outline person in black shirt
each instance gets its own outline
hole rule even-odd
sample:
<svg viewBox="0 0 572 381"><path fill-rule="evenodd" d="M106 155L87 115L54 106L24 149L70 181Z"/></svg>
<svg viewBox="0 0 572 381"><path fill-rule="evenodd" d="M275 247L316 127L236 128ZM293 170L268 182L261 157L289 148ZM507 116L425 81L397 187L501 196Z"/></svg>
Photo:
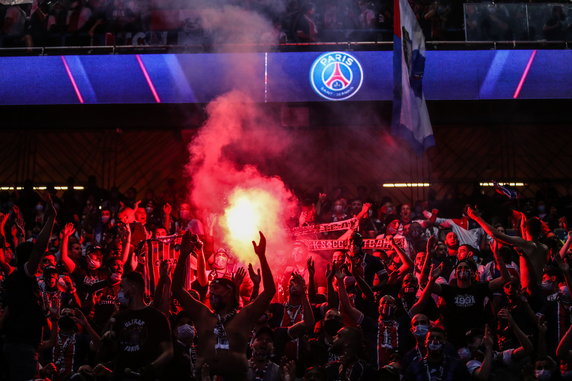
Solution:
<svg viewBox="0 0 572 381"><path fill-rule="evenodd" d="M427 355L416 357L404 370L403 380L408 381L438 381L469 380L470 376L465 365L460 360L448 355L445 350L446 342L446 338L444 330L439 327L432 327L429 330L426 340Z"/></svg>
<svg viewBox="0 0 572 381"><path fill-rule="evenodd" d="M159 372L171 359L173 354L173 348L169 323L167 318L160 311L148 306L144 301L145 285L143 277L140 273L132 272L125 275L122 280L118 297L120 304L127 309L115 315L115 321L112 330L115 334L117 350L113 363L113 380L136 379L134 378L148 380L158 378Z"/></svg>
<svg viewBox="0 0 572 381"><path fill-rule="evenodd" d="M456 271L455 285L438 284L434 282L428 283L427 287L432 287L432 292L441 296L445 302L445 305L442 312L445 328L450 341L456 346L462 345L465 333L471 329L484 327L484 299L494 290L500 289L510 277L502 260L495 252L495 259L501 269L501 277L488 282L482 283L475 282L476 265L472 261L468 260L461 261L457 264Z"/></svg>
<svg viewBox="0 0 572 381"><path fill-rule="evenodd" d="M5 282L5 312L4 325L5 341L3 352L5 363L7 367L8 379L13 381L36 379L37 365L37 350L42 338L42 332L46 314L42 307L39 287L35 276L40 262L41 255L46 251L56 216L56 212L49 196L46 201L47 208L46 212L47 220L40 233L36 243L24 242L16 248L17 269L8 276Z"/></svg>

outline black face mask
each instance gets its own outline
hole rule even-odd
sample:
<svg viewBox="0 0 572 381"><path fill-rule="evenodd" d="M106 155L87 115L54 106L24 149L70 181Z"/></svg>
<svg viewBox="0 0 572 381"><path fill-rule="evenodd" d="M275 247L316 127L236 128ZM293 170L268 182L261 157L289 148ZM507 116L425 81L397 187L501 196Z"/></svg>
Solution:
<svg viewBox="0 0 572 381"><path fill-rule="evenodd" d="M339 330L344 326L342 322L339 321L334 319L329 319L331 320L324 320L323 324L325 332L329 335L332 336L336 335Z"/></svg>
<svg viewBox="0 0 572 381"><path fill-rule="evenodd" d="M75 328L75 323L73 319L71 317L67 316L61 316L58 322L60 330L61 329L66 330L70 330Z"/></svg>

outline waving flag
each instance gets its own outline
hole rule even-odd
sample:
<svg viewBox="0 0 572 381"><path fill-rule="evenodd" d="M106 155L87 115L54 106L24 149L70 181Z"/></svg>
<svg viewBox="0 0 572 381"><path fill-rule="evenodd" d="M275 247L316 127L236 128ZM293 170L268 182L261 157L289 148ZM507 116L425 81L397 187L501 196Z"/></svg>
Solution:
<svg viewBox="0 0 572 381"><path fill-rule="evenodd" d="M519 195L517 191L504 185L500 185L498 182L494 181L493 184L495 191L500 194L507 197L511 200L519 199Z"/></svg>
<svg viewBox="0 0 572 381"><path fill-rule="evenodd" d="M392 133L403 138L410 143L418 153L422 153L428 148L435 144L430 120L422 90L422 81L425 63L425 43L423 33L407 0L394 0L394 53L393 57L394 73L394 91L392 121Z"/></svg>

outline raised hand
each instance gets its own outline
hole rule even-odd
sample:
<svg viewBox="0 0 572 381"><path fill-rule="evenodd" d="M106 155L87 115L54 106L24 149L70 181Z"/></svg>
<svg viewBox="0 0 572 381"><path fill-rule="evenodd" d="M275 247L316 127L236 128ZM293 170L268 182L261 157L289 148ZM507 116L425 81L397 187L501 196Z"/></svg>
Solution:
<svg viewBox="0 0 572 381"><path fill-rule="evenodd" d="M46 206L46 216L55 216L56 212L54 204L51 196L49 192L45 191L47 192L43 192L42 197L44 199Z"/></svg>
<svg viewBox="0 0 572 381"><path fill-rule="evenodd" d="M239 288L243 281L246 275L246 271L244 267L241 267L237 269L233 276L233 279L232 279L235 284L237 289Z"/></svg>
<svg viewBox="0 0 572 381"><path fill-rule="evenodd" d="M260 284L261 278L261 276L260 269L257 270L257 272L255 272L253 267L252 264L249 264L248 266L248 270L249 276L252 282L256 285Z"/></svg>
<svg viewBox="0 0 572 381"><path fill-rule="evenodd" d="M328 263L326 266L326 273L325 275L327 280L330 281L334 278L335 274L335 273L331 265Z"/></svg>
<svg viewBox="0 0 572 381"><path fill-rule="evenodd" d="M308 274L309 272L310 276L314 276L315 272L315 264L312 258L313 257L308 257L307 264Z"/></svg>
<svg viewBox="0 0 572 381"><path fill-rule="evenodd" d="M468 206L466 210L467 214L470 218L474 220L477 219L481 217L480 212L474 208L470 206Z"/></svg>
<svg viewBox="0 0 572 381"><path fill-rule="evenodd" d="M343 269L341 267L334 263L332 266L332 270L336 279L339 281L343 281L346 276L344 273Z"/></svg>
<svg viewBox="0 0 572 381"><path fill-rule="evenodd" d="M73 223L69 222L64 227L62 231L63 235L63 236L68 238L74 234L75 232L75 228Z"/></svg>
<svg viewBox="0 0 572 381"><path fill-rule="evenodd" d="M252 241L253 247L256 254L259 258L265 256L266 248L266 239L262 232L259 232L260 238L259 242L257 245L255 241Z"/></svg>
<svg viewBox="0 0 572 381"><path fill-rule="evenodd" d="M438 267L436 267L433 265L432 264L430 268L429 279L428 279L430 283L436 281L436 280L440 275L442 271L443 267L443 266L442 262Z"/></svg>
<svg viewBox="0 0 572 381"><path fill-rule="evenodd" d="M493 346L493 341L491 336L490 329L488 325L486 325L485 328L485 330L482 342L486 349L490 350L488 351L492 350Z"/></svg>
<svg viewBox="0 0 572 381"><path fill-rule="evenodd" d="M190 254L193 250L195 246L195 241L196 237L190 231L186 231L182 237L180 253L184 255L186 255Z"/></svg>
<svg viewBox="0 0 572 381"><path fill-rule="evenodd" d="M172 263L171 260L167 259L164 259L160 264L160 277L166 277L170 276L171 271L172 267Z"/></svg>
<svg viewBox="0 0 572 381"><path fill-rule="evenodd" d="M163 206L163 211L165 215L171 215L172 211L172 207L169 203L165 203Z"/></svg>
<svg viewBox="0 0 572 381"><path fill-rule="evenodd" d="M437 241L435 236L433 235L431 235L428 239L426 245L426 251L429 253L435 247L436 241Z"/></svg>
<svg viewBox="0 0 572 381"><path fill-rule="evenodd" d="M306 284L304 279L299 273L295 272L293 272L292 275L292 279L296 285L302 286L301 287L305 290L306 288Z"/></svg>

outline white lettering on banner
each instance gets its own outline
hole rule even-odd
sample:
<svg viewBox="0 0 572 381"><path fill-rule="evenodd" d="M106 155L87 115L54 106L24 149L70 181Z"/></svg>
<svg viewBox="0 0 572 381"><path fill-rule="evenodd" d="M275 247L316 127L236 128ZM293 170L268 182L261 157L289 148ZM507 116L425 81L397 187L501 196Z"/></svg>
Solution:
<svg viewBox="0 0 572 381"><path fill-rule="evenodd" d="M297 237L298 236L309 234L323 233L328 232L335 231L352 229L357 227L358 220L356 218L352 218L347 220L336 222L306 226L298 227L292 229L292 234Z"/></svg>
<svg viewBox="0 0 572 381"><path fill-rule="evenodd" d="M312 251L325 250L345 250L349 248L350 242L349 240L300 240L298 241L305 244L308 249ZM391 250L391 245L389 240L383 239L363 239L363 249L372 249ZM401 248L404 248L405 240L403 237L396 237L395 240L396 244Z"/></svg>

